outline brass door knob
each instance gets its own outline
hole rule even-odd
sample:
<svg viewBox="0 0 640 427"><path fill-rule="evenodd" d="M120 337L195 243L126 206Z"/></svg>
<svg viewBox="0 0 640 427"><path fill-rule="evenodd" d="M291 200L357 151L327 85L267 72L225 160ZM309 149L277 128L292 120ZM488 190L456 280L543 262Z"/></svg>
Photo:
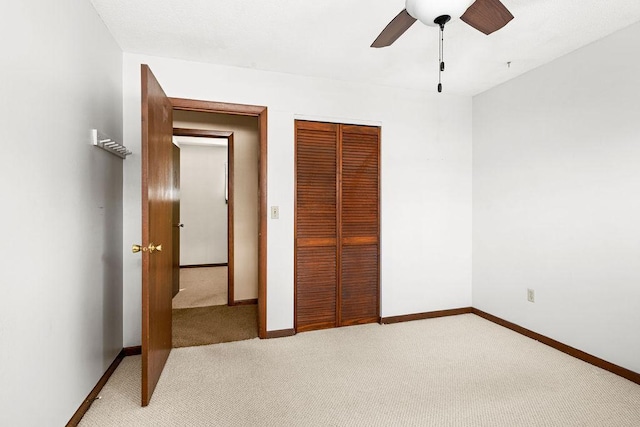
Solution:
<svg viewBox="0 0 640 427"><path fill-rule="evenodd" d="M132 245L132 252L135 253L141 252L145 252L149 251L149 253L152 253L156 251L161 252L162 250L162 246L161 244L156 246L155 244L151 243L147 247L139 245L136 244Z"/></svg>
<svg viewBox="0 0 640 427"><path fill-rule="evenodd" d="M135 254L141 251L144 252L148 251L146 246L137 245L133 245L132 247L131 245L131 252L133 252Z"/></svg>
<svg viewBox="0 0 640 427"><path fill-rule="evenodd" d="M132 253L137 253L142 251L145 252L147 251L147 247L143 247L143 246L137 244L133 244L132 247Z"/></svg>
<svg viewBox="0 0 640 427"><path fill-rule="evenodd" d="M161 252L162 250L162 246L161 244L156 246L152 243L150 243L148 247L149 252L152 253L156 251Z"/></svg>

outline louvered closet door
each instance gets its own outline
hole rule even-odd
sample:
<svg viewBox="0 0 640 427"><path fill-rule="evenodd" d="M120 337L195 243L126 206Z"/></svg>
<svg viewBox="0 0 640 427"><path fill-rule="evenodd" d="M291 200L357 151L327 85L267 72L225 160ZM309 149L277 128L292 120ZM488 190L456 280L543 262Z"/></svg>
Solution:
<svg viewBox="0 0 640 427"><path fill-rule="evenodd" d="M309 330L378 321L379 314L379 128L300 121L296 121L296 315L296 330L300 332Z"/></svg>
<svg viewBox="0 0 640 427"><path fill-rule="evenodd" d="M341 270L340 291L340 325L347 325L374 322L378 321L379 315L379 169L380 137L379 128L375 127L341 125L341 174L340 199L341 245L339 252Z"/></svg>
<svg viewBox="0 0 640 427"><path fill-rule="evenodd" d="M337 325L337 233L337 125L332 124L296 121L296 242L295 251L296 263L295 267L296 289L296 328L297 332L333 327Z"/></svg>

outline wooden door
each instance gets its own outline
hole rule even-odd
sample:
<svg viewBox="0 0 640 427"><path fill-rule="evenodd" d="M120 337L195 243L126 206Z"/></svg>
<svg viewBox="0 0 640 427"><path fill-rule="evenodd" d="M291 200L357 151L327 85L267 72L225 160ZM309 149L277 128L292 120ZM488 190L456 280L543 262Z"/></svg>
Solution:
<svg viewBox="0 0 640 427"><path fill-rule="evenodd" d="M380 131L379 127L342 125L340 139L341 162L339 166L340 176L340 240L340 325L377 322L379 315L379 148Z"/></svg>
<svg viewBox="0 0 640 427"><path fill-rule="evenodd" d="M172 227L172 296L175 297L180 289L180 234L182 225L180 222L180 148L172 143Z"/></svg>
<svg viewBox="0 0 640 427"><path fill-rule="evenodd" d="M296 330L300 332L309 330L379 321L379 311L379 128L303 121L296 121L296 191L295 260Z"/></svg>
<svg viewBox="0 0 640 427"><path fill-rule="evenodd" d="M336 285L338 276L337 251L337 125L333 124L296 121L296 181L295 256L296 311L295 318L297 332L337 326L337 292Z"/></svg>
<svg viewBox="0 0 640 427"><path fill-rule="evenodd" d="M172 105L147 65L141 65L142 80L142 245L145 249L142 253L142 382L141 394L142 406L146 406L149 402L171 350L172 334L172 214ZM154 248L162 246L161 251Z"/></svg>

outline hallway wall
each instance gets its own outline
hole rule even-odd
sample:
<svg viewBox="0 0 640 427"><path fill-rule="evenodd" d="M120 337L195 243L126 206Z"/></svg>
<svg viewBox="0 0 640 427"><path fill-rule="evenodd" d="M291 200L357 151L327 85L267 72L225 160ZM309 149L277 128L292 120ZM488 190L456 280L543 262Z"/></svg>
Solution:
<svg viewBox="0 0 640 427"><path fill-rule="evenodd" d="M180 230L180 266L227 263L227 203L225 199L225 166L227 162L227 145L196 145L180 144L180 223L185 224ZM226 138L221 140L226 144Z"/></svg>

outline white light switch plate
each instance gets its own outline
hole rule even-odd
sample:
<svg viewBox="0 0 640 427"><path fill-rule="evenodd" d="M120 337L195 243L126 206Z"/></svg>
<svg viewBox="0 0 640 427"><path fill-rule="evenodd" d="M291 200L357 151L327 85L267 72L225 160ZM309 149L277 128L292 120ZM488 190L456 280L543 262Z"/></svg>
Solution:
<svg viewBox="0 0 640 427"><path fill-rule="evenodd" d="M277 206L271 206L271 218L274 219L279 219L279 207Z"/></svg>

